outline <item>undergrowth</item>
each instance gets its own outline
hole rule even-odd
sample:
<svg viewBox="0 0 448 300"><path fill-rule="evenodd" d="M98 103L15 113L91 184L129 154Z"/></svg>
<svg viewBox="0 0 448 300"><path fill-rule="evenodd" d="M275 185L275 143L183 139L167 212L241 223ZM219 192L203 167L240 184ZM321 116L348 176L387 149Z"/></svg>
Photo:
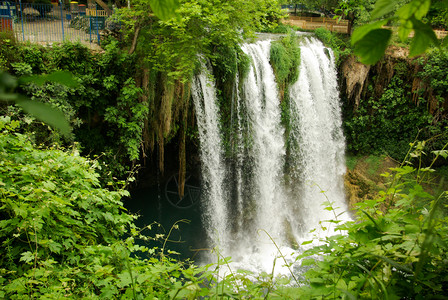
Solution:
<svg viewBox="0 0 448 300"><path fill-rule="evenodd" d="M158 234L154 237L145 233L155 224L137 228L133 222L136 217L127 213L120 199L128 194L125 190L111 191L100 186L96 162L81 157L76 149L41 148L35 145L29 135L18 133L20 122L3 116L0 121L0 249L0 298L8 299L196 299L204 297L219 298L259 298L270 297L288 299L294 298L281 288L290 281L286 277L274 279L272 274L253 275L245 271L234 271L218 282L217 277L221 269L226 268L230 259L222 257L216 249L218 263L201 267L196 266L188 261L180 261L170 257L177 254L166 247L172 231L179 229L176 223L167 234ZM145 242L160 240L164 243L161 248L144 246ZM255 282L248 279L255 278Z"/></svg>
<svg viewBox="0 0 448 300"><path fill-rule="evenodd" d="M355 221L339 225L334 221L341 233L321 240L322 245L306 251L296 259L301 262L301 266L309 269L304 275L309 285L301 287L298 292L299 299L334 298L367 299L441 299L447 294L448 280L447 256L448 228L448 217L446 213L448 195L446 191L433 194L429 193L422 187L430 183L431 166L426 168L420 167L423 154L424 142L415 142L400 167L392 168L390 172L383 174L389 181L388 187L380 192L378 198L367 200L357 204L357 213ZM447 159L446 145L442 150L433 152L433 162L442 157Z"/></svg>
<svg viewBox="0 0 448 300"><path fill-rule="evenodd" d="M320 40L321 40L324 45L332 49L334 53L335 57L335 61L337 66L341 63L346 56L352 53L352 50L347 36L342 34L334 33L324 28L319 28L314 31L315 36Z"/></svg>
<svg viewBox="0 0 448 300"><path fill-rule="evenodd" d="M448 82L446 78L446 70L448 66L448 57L446 50L442 49L433 51L413 61L406 59L393 59L381 62L376 68L372 68L358 104L351 104L345 99L344 126L345 134L347 141L348 151L355 154L386 154L397 160L404 156L408 148L408 142L418 135L419 139L428 141L426 147L430 150L440 149L447 139L448 117L446 107L446 97L448 89ZM391 69L384 73L385 66Z"/></svg>
<svg viewBox="0 0 448 300"><path fill-rule="evenodd" d="M101 188L96 171L96 163L80 157L76 149L40 148L33 143L28 135L18 133L20 122L3 116L0 122L0 217L0 299L48 299L71 298L106 299L187 299L210 298L255 299L314 299L318 298L419 299L443 297L448 291L448 243L447 191L431 194L422 186L430 184L432 165L426 168L420 167L425 143L415 142L401 166L382 175L390 181L388 187L379 193L379 197L358 203L356 220L343 224L333 221L341 233L320 240L321 244L302 253L295 262L306 272L297 278L298 267L288 263L279 256L275 263L290 267L291 276L274 276L273 272L256 274L242 270L234 271L229 268L230 257L222 257L218 249L213 249L218 263L199 267L188 261L180 261L171 257L174 253L166 246L172 231L179 229L176 223L167 234L159 234L154 237L145 233L155 224L137 228L133 223L135 216L129 215L123 207L120 198L128 194L124 190L112 191ZM432 152L434 160L448 157L447 145L440 150ZM156 239L163 241L163 247L146 247L144 243Z"/></svg>

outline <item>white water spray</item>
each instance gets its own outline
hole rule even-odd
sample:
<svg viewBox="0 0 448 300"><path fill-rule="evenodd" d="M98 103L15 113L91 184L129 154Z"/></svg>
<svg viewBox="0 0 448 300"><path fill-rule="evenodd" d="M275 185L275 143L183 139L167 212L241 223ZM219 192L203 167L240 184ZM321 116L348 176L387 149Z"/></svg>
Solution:
<svg viewBox="0 0 448 300"><path fill-rule="evenodd" d="M235 115L236 129L234 140L237 145L233 147L234 162L228 166L224 163L222 145L219 128L219 117L215 87L205 66L200 74L195 79L192 86L200 137L203 184L206 192L203 198L204 218L208 235L218 247L222 256L231 256L237 267L258 271L272 272L272 265L279 253L271 237L284 253L292 253L291 245L303 241L310 229L319 228L322 220L335 219L335 212L324 210L323 203L330 201L337 214L347 210L343 186L345 167L344 155L345 145L341 127L342 123L333 54L316 39L309 39L301 48L301 60L299 80L290 88L290 135L286 142L281 122L280 101L273 71L269 63L270 41L260 41L254 44L244 44L241 49L253 60L247 77L240 82L237 76ZM275 273L285 273L277 263ZM287 141L289 145L289 154L286 158Z"/></svg>
<svg viewBox="0 0 448 300"><path fill-rule="evenodd" d="M335 219L337 215L347 210L344 191L343 178L345 171L345 142L342 130L341 112L337 87L337 76L332 52L323 46L321 42L313 38L306 40L301 48L301 59L299 80L290 88L290 118L291 122L290 143L291 147L290 160L292 167L290 176L296 185L291 191L299 197L299 201L290 202L291 210L295 214L289 216L295 236L300 236L312 229L321 228L319 221ZM325 202L330 202L335 211L324 210ZM349 216L339 216L339 219L344 218Z"/></svg>
<svg viewBox="0 0 448 300"><path fill-rule="evenodd" d="M223 186L225 175L225 166L223 160L223 156L222 143L219 128L219 115L217 103L215 84L209 71L205 63L202 62L201 73L195 77L192 86L192 96L194 103L196 112L200 142L200 151L202 166L203 203L203 220L210 241L221 241L221 246L225 247L229 240L228 207Z"/></svg>
<svg viewBox="0 0 448 300"><path fill-rule="evenodd" d="M253 189L256 213L254 219L254 230L265 230L273 237L280 240L283 236L282 217L284 209L284 200L282 182L285 149L283 136L284 132L280 123L280 114L279 99L273 71L269 63L270 49L270 41L262 41L255 44L243 45L242 50L252 58L253 64L243 85L243 96L247 111L244 117L249 119L251 130L249 134L253 139L251 148L248 154L253 160Z"/></svg>

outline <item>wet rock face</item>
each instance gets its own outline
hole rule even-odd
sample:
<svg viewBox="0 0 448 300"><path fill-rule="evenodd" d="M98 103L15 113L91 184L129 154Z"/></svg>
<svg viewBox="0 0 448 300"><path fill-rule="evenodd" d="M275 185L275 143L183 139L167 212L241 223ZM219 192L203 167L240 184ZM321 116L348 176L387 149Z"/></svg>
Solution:
<svg viewBox="0 0 448 300"><path fill-rule="evenodd" d="M419 65L412 59L408 58L406 49L395 47L390 47L381 61L372 66L361 64L354 55L348 56L341 64L339 68L339 75L340 73L339 83L341 95L345 102L345 106L350 108L353 112L357 110L362 100L371 97L376 98L380 98L386 88L397 71L397 65L404 65L410 78L418 72ZM373 85L373 90L368 91L367 88L369 85Z"/></svg>
<svg viewBox="0 0 448 300"><path fill-rule="evenodd" d="M353 104L353 109L356 110L359 105L359 103L364 86L367 81L369 73L371 67L358 62L356 56L350 56L341 64L342 86L341 91L346 94L346 98L348 102Z"/></svg>

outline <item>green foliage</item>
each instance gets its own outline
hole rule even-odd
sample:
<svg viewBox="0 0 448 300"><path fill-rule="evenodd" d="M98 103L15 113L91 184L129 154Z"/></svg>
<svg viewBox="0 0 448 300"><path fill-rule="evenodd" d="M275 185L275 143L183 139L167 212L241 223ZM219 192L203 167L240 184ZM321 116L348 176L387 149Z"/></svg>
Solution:
<svg viewBox="0 0 448 300"><path fill-rule="evenodd" d="M438 149L443 146L447 138L446 131L448 124L448 117L446 109L446 96L448 92L448 84L446 73L448 66L448 57L445 51L435 49L417 60L383 61L379 66L390 65L393 69L393 76L389 82L384 75L375 73L376 68L371 70L369 86L363 91L359 105L354 110L352 105L345 106L344 123L349 152L361 154L382 154L386 153L396 159L403 157L407 148L407 141L412 140L418 135L420 140L428 140L428 147L432 150ZM414 74L412 78L408 76Z"/></svg>
<svg viewBox="0 0 448 300"><path fill-rule="evenodd" d="M364 156L358 156L348 155L346 158L346 164L348 169L352 171L353 171L359 162L363 162L366 166L364 171L365 171L367 175L372 176L376 174L378 174L378 170L380 167L382 162L384 161L385 157L384 155L378 156L374 155Z"/></svg>
<svg viewBox="0 0 448 300"><path fill-rule="evenodd" d="M44 77L34 77L22 78L18 83L18 80L12 76L4 72L0 72L0 100L4 101L13 102L23 109L26 112L54 127L61 131L61 133L68 137L70 133L70 127L64 115L61 111L41 102L33 101L22 95L17 93L14 91L17 87L20 81L25 81L38 83L43 82L48 78ZM58 73L54 73L47 76L49 78L53 77L54 83L73 84L70 74L60 72Z"/></svg>
<svg viewBox="0 0 448 300"><path fill-rule="evenodd" d="M441 29L447 30L448 28L448 6L446 1L444 0L436 0L431 2L432 4L430 8L426 17L426 21L436 28Z"/></svg>
<svg viewBox="0 0 448 300"><path fill-rule="evenodd" d="M270 55L270 63L273 69L279 91L281 103L280 105L281 109L281 121L286 130L284 131L287 138L289 135L290 128L289 89L290 85L297 81L299 75L300 55L300 43L295 32L290 30L287 35L279 40L273 41L271 42Z"/></svg>
<svg viewBox="0 0 448 300"><path fill-rule="evenodd" d="M267 33L284 34L288 34L291 30L292 28L294 31L298 31L299 29L300 28L295 26L284 24L279 24L275 27L271 27L264 30L262 31Z"/></svg>
<svg viewBox="0 0 448 300"><path fill-rule="evenodd" d="M373 64L380 60L384 53L386 49L392 34L391 30L383 29L374 29L365 34L361 40L355 45L354 53L359 56L363 58L361 61L365 64Z"/></svg>
<svg viewBox="0 0 448 300"><path fill-rule="evenodd" d="M141 150L142 133L144 125L143 120L147 117L148 104L141 101L142 92L132 79L135 75L135 61L134 57L123 52L118 46L118 42L112 40L106 45L104 53L93 53L83 45L70 43L56 44L49 48L27 45L17 47L18 54L10 66L17 76L34 76L29 80L22 80L18 91L28 96L34 103L41 102L48 104L52 107L61 110L73 129L75 140L79 142L86 153L99 156L101 161L108 166L101 171L107 174L110 170L114 170L114 176L124 176L129 170L128 162L139 158ZM38 143L50 144L56 142L64 142L58 133L51 130L46 126L13 109L9 108L4 114L23 121L22 130L36 133L35 137ZM63 75L67 73L55 73L61 70L70 72L76 85L67 85ZM111 155L100 156L104 152Z"/></svg>
<svg viewBox="0 0 448 300"><path fill-rule="evenodd" d="M407 150L407 143L418 135L421 140L431 140L430 149L434 150L441 147L446 139L445 129L447 125L446 114L442 108L446 100L440 95L446 95L445 87L442 83L445 77L444 68L445 56L438 54L429 59L423 69L427 70L419 74L429 83L434 75L434 83L437 88L426 88L420 91L415 90L412 93L412 84L409 80L408 75L410 71L410 66L404 62L397 63L394 68L394 75L386 88L378 95L378 87L368 86L365 98L360 101L356 111L349 107L345 114L345 130L348 143L348 150L353 153L372 154L387 154L396 159L404 156ZM373 85L377 81L373 78ZM427 91L431 91L431 97Z"/></svg>
<svg viewBox="0 0 448 300"><path fill-rule="evenodd" d="M240 77L241 80L247 77L248 74L250 70L251 64L251 60L249 56L241 52L238 58L239 58L238 69L238 73Z"/></svg>
<svg viewBox="0 0 448 300"><path fill-rule="evenodd" d="M0 297L7 299L59 299L64 298L81 299L197 299L202 297L219 298L223 297L244 298L294 298L290 289L283 286L290 281L285 277L274 278L272 274L261 273L254 282L250 280L255 277L247 271L231 272L218 282L217 277L227 269L230 258L224 258L217 254L218 264L199 267L171 258L176 253L167 249L171 233L180 227L177 222L167 234L157 234L155 238L147 235L157 224L151 224L141 229L135 227L132 222L135 217L127 214L120 199L129 194L124 190L112 191L100 188L96 162L81 158L76 149L65 150L36 148L27 135L17 133L20 122L1 117L0 122L0 217ZM160 239L164 243L161 248L147 248L144 243Z"/></svg>
<svg viewBox="0 0 448 300"><path fill-rule="evenodd" d="M444 113L443 107L443 103L448 92L448 80L446 72L448 69L448 53L443 50L435 50L431 52L425 57L419 60L419 64L423 67L423 71L416 75L423 80L429 86L434 96L436 97L442 113Z"/></svg>
<svg viewBox="0 0 448 300"><path fill-rule="evenodd" d="M448 293L447 268L448 217L440 212L448 199L448 193L444 192L438 195L432 195L426 192L422 186L428 179L427 174L432 170L415 168L407 162L395 169L383 175L390 180L389 187L379 193L379 198L358 203L356 221L337 226L341 234L319 240L321 245L308 250L298 258L304 268L310 268L304 275L309 284L298 291L299 299L312 299L325 295L326 298L398 299L405 298L419 299L442 298ZM418 158L422 156L423 143L414 143L405 161L414 157ZM439 156L434 155L434 160Z"/></svg>
<svg viewBox="0 0 448 300"><path fill-rule="evenodd" d="M352 50L348 42L345 37L337 33L334 33L324 28L319 28L314 31L315 36L324 43L324 45L332 49L335 56L336 65L339 65L344 58L346 56L350 54Z"/></svg>
<svg viewBox="0 0 448 300"><path fill-rule="evenodd" d="M12 132L18 123L4 118L0 121L1 167L0 190L1 200L0 213L1 217L0 236L2 255L0 259L2 288L3 295L29 295L33 297L45 294L47 281L59 281L59 277L54 278L53 270L64 274L64 267L58 264L65 264L75 268L82 258L86 247L104 245L114 242L130 224L132 217L123 213L120 200L121 196L128 195L124 191L114 192L99 188L98 176L95 172L95 165L85 159L81 158L74 148L70 154L57 149L47 150L39 150L30 141L28 136ZM68 283L75 279L66 278ZM59 292L65 292L62 287Z"/></svg>
<svg viewBox="0 0 448 300"><path fill-rule="evenodd" d="M270 57L270 62L272 66L281 95L286 92L287 92L289 85L293 83L297 80L299 74L300 56L300 51L299 42L296 35L291 30L288 35L279 40L271 42Z"/></svg>
<svg viewBox="0 0 448 300"><path fill-rule="evenodd" d="M157 71L166 72L169 78L173 79L188 80L196 67L197 55L201 54L211 58L213 54L215 45L233 48L244 39L253 37L255 31L276 24L281 16L280 9L276 1L256 0L257 1L237 0L226 1L218 0L208 1L196 0L180 1L180 7L176 10L177 18L156 21L147 18L145 12L147 8L147 1L136 1L132 9L120 9L125 34L129 39L138 37L138 44L136 48L138 55L146 60Z"/></svg>
<svg viewBox="0 0 448 300"><path fill-rule="evenodd" d="M180 5L178 0L149 0L149 1L151 8L156 16L160 19L166 21L179 15L176 13L176 9L178 9Z"/></svg>
<svg viewBox="0 0 448 300"><path fill-rule="evenodd" d="M389 22L398 23L398 34L402 42L406 41L410 33L414 30L414 35L410 47L410 57L419 55L425 52L427 48L433 45L439 45L439 42L435 34L430 25L423 22L423 19L427 14L431 6L431 0L412 0L400 6L400 1L377 0L371 17L375 22L357 28L353 34L352 44L354 47L354 51L360 58L363 63L370 64L374 64L382 57L389 42L392 32L390 29L382 29L381 26Z"/></svg>
<svg viewBox="0 0 448 300"><path fill-rule="evenodd" d="M16 54L17 46L15 39L15 35L14 35L13 31L7 31L9 30L0 32L0 69L4 71L10 71L10 65L13 60L14 62L14 58Z"/></svg>
<svg viewBox="0 0 448 300"><path fill-rule="evenodd" d="M349 155L347 156L346 157L346 164L347 168L351 171L353 171L357 164L359 158L357 156Z"/></svg>
<svg viewBox="0 0 448 300"><path fill-rule="evenodd" d="M128 158L131 160L138 160L140 153L140 145L142 130L148 111L148 105L139 101L139 97L142 92L141 88L136 88L134 80L131 78L125 82L118 98L115 106L111 106L107 108L104 117L105 121L116 125L120 133L119 136L120 142L126 149ZM111 137L114 137L115 133L111 132ZM105 82L104 86L108 86L110 84Z"/></svg>
<svg viewBox="0 0 448 300"><path fill-rule="evenodd" d="M368 166L367 173L370 175L374 175L377 171L380 166L381 162L384 158L384 156L377 156L369 155L365 161L366 162Z"/></svg>
<svg viewBox="0 0 448 300"><path fill-rule="evenodd" d="M0 297L10 299L37 298L41 299L75 298L106 299L125 298L142 299L146 297L180 297L193 300L200 294L207 294L207 289L199 287L210 274L203 269L171 259L164 253L169 251L139 246L133 240L138 239L149 240L132 223L134 217L127 214L122 206L121 197L130 195L124 190L110 191L99 187L96 163L80 157L76 149L66 151L55 149L39 149L31 143L28 136L15 133L20 123L3 117L0 121L0 156L2 163L0 167L0 252ZM121 240L126 233L127 238Z"/></svg>
<svg viewBox="0 0 448 300"><path fill-rule="evenodd" d="M212 61L213 72L214 76L218 82L216 83L222 88L228 89L232 89L234 81L238 71L238 66L240 63L241 58L244 54L239 47L224 45L214 45L214 52L212 57ZM228 86L224 87L227 83Z"/></svg>

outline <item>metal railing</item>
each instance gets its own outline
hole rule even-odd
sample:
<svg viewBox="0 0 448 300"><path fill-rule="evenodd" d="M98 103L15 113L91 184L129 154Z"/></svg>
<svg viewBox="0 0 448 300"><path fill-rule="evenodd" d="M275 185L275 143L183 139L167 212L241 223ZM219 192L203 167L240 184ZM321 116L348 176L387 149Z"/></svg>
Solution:
<svg viewBox="0 0 448 300"><path fill-rule="evenodd" d="M100 44L100 31L105 28L105 21L107 17L103 10L97 9L90 9L87 15L87 9L81 6L67 6L62 3L44 4L1 1L0 4L1 31L12 31L18 41L27 41L39 43L59 42L66 41L86 43L96 43Z"/></svg>

